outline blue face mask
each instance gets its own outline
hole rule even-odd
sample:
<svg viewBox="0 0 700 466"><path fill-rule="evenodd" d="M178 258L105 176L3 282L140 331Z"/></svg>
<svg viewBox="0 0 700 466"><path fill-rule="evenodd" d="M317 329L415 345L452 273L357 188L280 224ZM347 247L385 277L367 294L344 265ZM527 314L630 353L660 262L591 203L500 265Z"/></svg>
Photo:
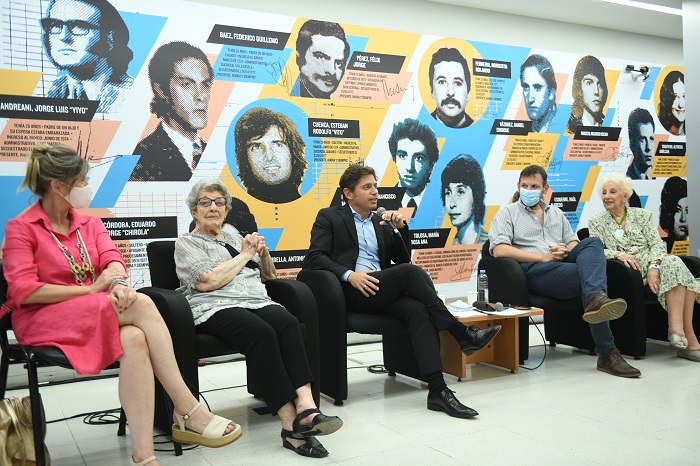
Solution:
<svg viewBox="0 0 700 466"><path fill-rule="evenodd" d="M525 206L532 207L538 203L540 199L541 191L540 189L535 190L531 190L520 188L520 200Z"/></svg>

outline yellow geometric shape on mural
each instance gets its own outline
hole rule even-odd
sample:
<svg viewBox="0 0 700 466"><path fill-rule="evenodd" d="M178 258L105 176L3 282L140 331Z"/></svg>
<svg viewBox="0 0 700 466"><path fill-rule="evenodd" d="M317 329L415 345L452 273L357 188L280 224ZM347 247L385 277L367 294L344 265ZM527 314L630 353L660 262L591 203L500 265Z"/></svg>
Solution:
<svg viewBox="0 0 700 466"><path fill-rule="evenodd" d="M0 94L11 95L31 96L42 74L41 72L26 71L18 70L0 69Z"/></svg>

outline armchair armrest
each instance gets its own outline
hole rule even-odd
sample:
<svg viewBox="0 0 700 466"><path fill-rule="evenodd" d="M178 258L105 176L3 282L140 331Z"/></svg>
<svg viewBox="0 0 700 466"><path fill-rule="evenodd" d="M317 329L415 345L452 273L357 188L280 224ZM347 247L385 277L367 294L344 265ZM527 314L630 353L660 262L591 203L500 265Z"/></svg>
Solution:
<svg viewBox="0 0 700 466"><path fill-rule="evenodd" d="M338 342L338 348L342 347L344 352L347 345L347 323L346 308L343 291L339 281L333 273L322 270L314 270L302 269L297 276L297 280L307 285L315 298L318 311L318 320L321 337L327 336L333 341Z"/></svg>
<svg viewBox="0 0 700 466"><path fill-rule="evenodd" d="M323 393L335 399L337 403L347 398L347 315L344 294L340 282L333 273L321 270L302 269L297 276L297 280L306 284L314 296L318 311L320 358L320 370L322 377L320 386Z"/></svg>
<svg viewBox="0 0 700 466"><path fill-rule="evenodd" d="M693 256L680 256L681 259L688 268L691 273L692 273L694 277L700 277L700 258Z"/></svg>
<svg viewBox="0 0 700 466"><path fill-rule="evenodd" d="M641 273L626 266L620 261L613 259L606 260L606 268L608 288L608 295L614 297L625 297L632 294L644 297L644 288Z"/></svg>
<svg viewBox="0 0 700 466"><path fill-rule="evenodd" d="M197 364L198 358L195 340L196 336L194 322L190 306L182 292L162 288L150 287L145 287L136 291L147 295L154 302L167 326L173 342L174 354L183 378L198 389L198 379Z"/></svg>
<svg viewBox="0 0 700 466"><path fill-rule="evenodd" d="M299 281L287 279L275 279L266 281L265 284L269 296L275 301L285 306L289 312L296 316L298 320L306 326L308 332L312 334L317 334L318 330L318 312L315 299L311 291L307 285Z"/></svg>
<svg viewBox="0 0 700 466"><path fill-rule="evenodd" d="M483 256L478 264L478 270L485 270L489 278L489 301L494 302L499 301L503 303L526 306L530 306L529 291L527 282L524 271L518 262L509 258L496 258L492 256Z"/></svg>
<svg viewBox="0 0 700 466"><path fill-rule="evenodd" d="M281 304L305 326L305 345L308 362L313 377L316 382L312 387L313 395L318 407L320 400L320 357L319 334L319 323L318 310L314 296L308 286L304 283L296 280L284 279L274 279L265 282L268 295L276 302Z"/></svg>

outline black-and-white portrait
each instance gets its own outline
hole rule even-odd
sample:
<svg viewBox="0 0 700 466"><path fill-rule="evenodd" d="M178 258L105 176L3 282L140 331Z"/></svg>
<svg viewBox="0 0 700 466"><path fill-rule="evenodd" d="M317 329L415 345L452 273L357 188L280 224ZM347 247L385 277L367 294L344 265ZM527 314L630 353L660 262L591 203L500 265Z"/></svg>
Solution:
<svg viewBox="0 0 700 466"><path fill-rule="evenodd" d="M186 42L177 41L163 44L158 48L149 62L148 71L152 93L150 108L151 112L161 119L159 124L152 132L139 142L134 151L140 157L130 177L129 181L189 181L207 145L198 132L208 124L209 107L213 77L213 71L208 59L202 50Z"/></svg>
<svg viewBox="0 0 700 466"><path fill-rule="evenodd" d="M658 116L663 127L670 133L674 135L685 135L685 130L686 106L684 76L682 72L674 70L669 73L665 78L660 89L659 102L659 109Z"/></svg>
<svg viewBox="0 0 700 466"><path fill-rule="evenodd" d="M627 171L627 176L633 180L648 179L650 178L654 154L654 139L655 125L654 120L650 112L643 108L636 108L630 114L628 118L628 128L629 146L633 156L632 161Z"/></svg>
<svg viewBox="0 0 700 466"><path fill-rule="evenodd" d="M404 207L412 207L414 217L422 200L434 166L438 159L439 151L436 137L431 128L414 119L407 118L395 124L388 142L390 152L396 166L399 180L397 186L406 188L401 204Z"/></svg>
<svg viewBox="0 0 700 466"><path fill-rule="evenodd" d="M526 111L532 123L531 132L549 132L557 110L556 96L557 86L556 77L551 64L547 58L541 55L533 54L524 61L520 69L520 82Z"/></svg>
<svg viewBox="0 0 700 466"><path fill-rule="evenodd" d="M300 29L296 43L296 62L299 68L299 87L297 96L329 99L332 93L337 89L344 74L350 50L343 28L337 23L312 20L308 20Z"/></svg>
<svg viewBox="0 0 700 466"><path fill-rule="evenodd" d="M567 126L568 131L574 133L578 126L602 126L605 117L603 110L606 104L608 95L608 89L603 65L596 57L588 55L580 59L576 66L572 80L572 93L573 101L571 114Z"/></svg>
<svg viewBox="0 0 700 466"><path fill-rule="evenodd" d="M266 108L251 108L236 123L234 132L238 173L239 178L249 194L259 200L277 204L291 202L301 197L299 189L308 165L305 158L305 144L298 132L295 124L285 115Z"/></svg>
<svg viewBox="0 0 700 466"><path fill-rule="evenodd" d="M466 106L469 101L471 86L471 75L468 62L456 48L441 48L433 54L429 67L429 80L431 93L436 105L435 109L431 114L435 119L444 125L453 128L464 128L470 126L474 121L466 112Z"/></svg>

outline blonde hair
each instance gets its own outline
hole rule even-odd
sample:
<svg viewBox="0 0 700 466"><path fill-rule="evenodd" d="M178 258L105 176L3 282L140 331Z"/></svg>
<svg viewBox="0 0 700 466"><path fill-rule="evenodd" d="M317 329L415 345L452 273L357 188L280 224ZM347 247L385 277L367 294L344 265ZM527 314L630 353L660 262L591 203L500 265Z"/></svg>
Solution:
<svg viewBox="0 0 700 466"><path fill-rule="evenodd" d="M74 149L66 146L51 146L44 144L38 144L32 151L27 161L27 168L25 177L19 187L18 191L28 188L34 195L43 196L49 191L51 180L57 180L71 187L83 176L87 174L89 167L87 160L78 155Z"/></svg>
<svg viewBox="0 0 700 466"><path fill-rule="evenodd" d="M599 195L602 197L603 186L608 183L611 183L619 187L628 200L633 192L633 187L631 179L623 174L618 172L609 172L603 176L599 186Z"/></svg>

